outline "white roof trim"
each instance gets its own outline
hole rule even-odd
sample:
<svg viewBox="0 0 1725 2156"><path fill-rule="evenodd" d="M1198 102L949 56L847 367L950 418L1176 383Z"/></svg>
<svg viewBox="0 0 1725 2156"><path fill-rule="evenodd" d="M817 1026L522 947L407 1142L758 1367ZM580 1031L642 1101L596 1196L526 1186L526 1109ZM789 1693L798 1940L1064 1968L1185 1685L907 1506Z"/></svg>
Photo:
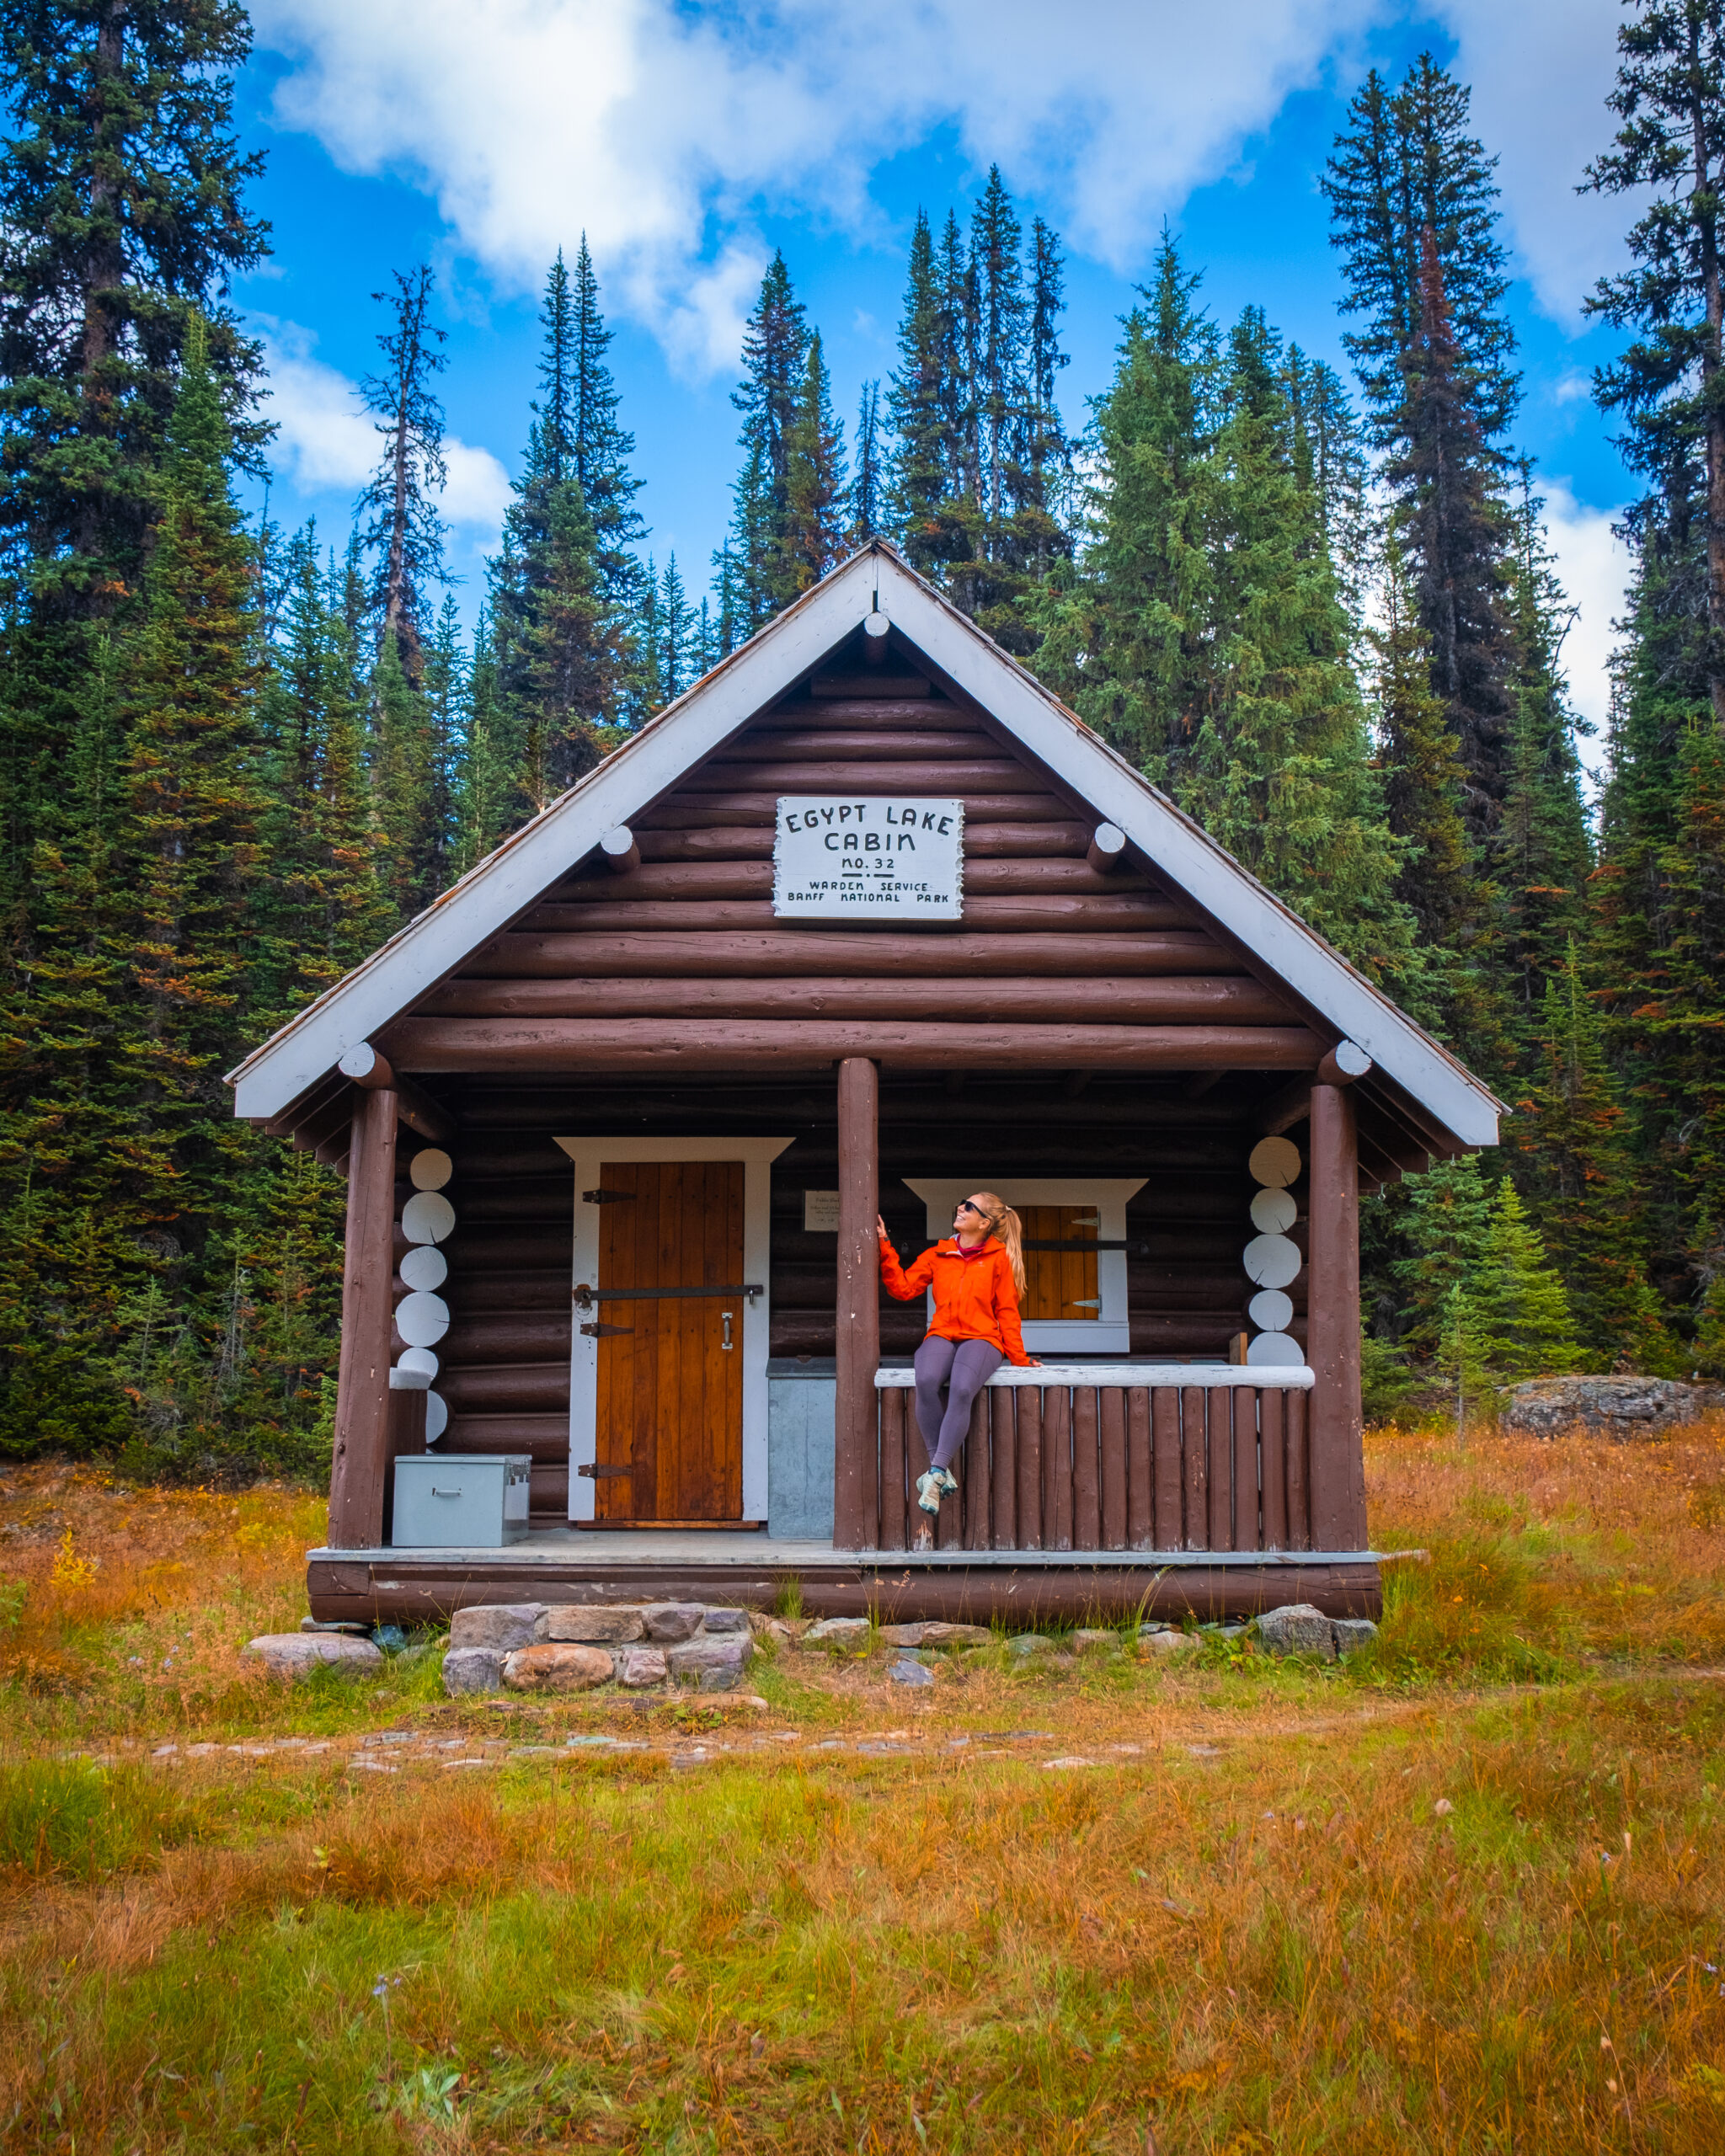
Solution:
<svg viewBox="0 0 1725 2156"><path fill-rule="evenodd" d="M377 1033L528 909L611 829L628 822L763 707L809 672L879 605L902 635L1099 814L1120 826L1171 884L1183 891L1465 1144L1476 1146L1496 1142L1498 1105L1492 1094L1033 678L884 546L855 555L482 863L231 1073L239 1117L273 1117L332 1070L345 1050Z"/></svg>

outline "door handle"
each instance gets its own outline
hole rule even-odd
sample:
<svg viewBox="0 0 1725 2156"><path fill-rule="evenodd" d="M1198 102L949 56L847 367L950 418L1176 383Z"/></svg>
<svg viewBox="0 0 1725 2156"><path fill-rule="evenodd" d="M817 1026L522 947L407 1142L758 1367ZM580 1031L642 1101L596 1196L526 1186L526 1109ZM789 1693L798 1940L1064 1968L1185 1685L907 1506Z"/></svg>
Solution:
<svg viewBox="0 0 1725 2156"><path fill-rule="evenodd" d="M731 1352L734 1348L732 1334L733 1312L727 1310L722 1313L724 1332L722 1345L722 1352Z"/></svg>

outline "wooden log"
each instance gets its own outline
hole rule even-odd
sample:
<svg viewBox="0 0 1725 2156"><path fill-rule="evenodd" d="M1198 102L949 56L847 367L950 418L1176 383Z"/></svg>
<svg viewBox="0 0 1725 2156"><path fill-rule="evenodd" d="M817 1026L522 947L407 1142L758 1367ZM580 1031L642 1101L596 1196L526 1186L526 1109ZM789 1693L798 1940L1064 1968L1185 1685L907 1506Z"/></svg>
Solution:
<svg viewBox="0 0 1725 2156"><path fill-rule="evenodd" d="M561 1361L453 1366L446 1361L435 1386L451 1410L484 1413L560 1412L567 1417L570 1395L570 1371L567 1352ZM443 1358L443 1342L437 1351Z"/></svg>
<svg viewBox="0 0 1725 2156"><path fill-rule="evenodd" d="M963 716L962 707L951 704L925 677L913 674L900 673L884 675L846 675L814 677L809 683L809 696L818 703L830 700L838 704L854 703L862 716L898 700L911 703L912 709L927 710L927 702L916 703L916 698L936 701L943 719L947 712ZM879 621L884 616L871 616L868 619Z"/></svg>
<svg viewBox="0 0 1725 2156"><path fill-rule="evenodd" d="M606 867L615 876L631 876L640 869L642 857L633 831L628 826L617 826L601 835L599 851Z"/></svg>
<svg viewBox="0 0 1725 2156"><path fill-rule="evenodd" d="M986 1387L974 1399L970 1424L964 1449L965 1465L963 1487L964 1503L964 1547L985 1550L991 1547L991 1522L993 1465L991 1456L990 1393Z"/></svg>
<svg viewBox="0 0 1725 2156"><path fill-rule="evenodd" d="M1232 1548L1239 1552L1261 1549L1260 1414L1263 1393L1258 1388L1242 1388L1232 1405L1234 1438Z"/></svg>
<svg viewBox="0 0 1725 2156"><path fill-rule="evenodd" d="M393 1234L398 1101L392 1090L361 1092L355 1117L344 1243L341 1325L328 1526L330 1547L362 1549L382 1546L386 1479L388 1470L389 1369L392 1312L390 1287L394 1271Z"/></svg>
<svg viewBox="0 0 1725 2156"><path fill-rule="evenodd" d="M1288 1547L1303 1551L1312 1547L1310 1522L1306 1431L1308 1396L1302 1390L1288 1393L1284 1406L1285 1484L1288 1520Z"/></svg>
<svg viewBox="0 0 1725 2156"><path fill-rule="evenodd" d="M998 1387L986 1390L984 1396L990 1411L991 1516L989 1523L990 1538L986 1547L1009 1550L1016 1546L1017 1492L1017 1387Z"/></svg>
<svg viewBox="0 0 1725 2156"><path fill-rule="evenodd" d="M565 1378L574 1331L567 1280L559 1281L563 1306L562 1311L531 1315L510 1311L481 1316L458 1310L437 1351L444 1368L554 1362L563 1358Z"/></svg>
<svg viewBox="0 0 1725 2156"><path fill-rule="evenodd" d="M453 1412L438 1449L447 1454L472 1452L494 1454L512 1452L526 1453L537 1463L566 1465L569 1457L569 1422L568 1409L559 1412Z"/></svg>
<svg viewBox="0 0 1725 2156"><path fill-rule="evenodd" d="M1331 1086L1344 1086L1354 1083L1370 1074L1373 1067L1372 1059L1365 1050L1350 1039L1343 1038L1322 1060L1315 1075L1315 1082Z"/></svg>
<svg viewBox="0 0 1725 2156"><path fill-rule="evenodd" d="M652 902L710 899L727 900L772 898L775 870L770 859L653 862L615 880L574 879L547 891L536 920L548 908L602 906L611 909L624 899ZM1186 911L1157 885L1141 877L1099 875L1081 860L1032 857L972 859L966 863L964 886L967 911L983 897L1034 898L1052 894L1119 899L1135 895L1174 910L1182 921L1190 921ZM1290 1017L1298 1016L1284 1001L1278 1006Z"/></svg>
<svg viewBox="0 0 1725 2156"><path fill-rule="evenodd" d="M1263 1547L1279 1550L1287 1547L1286 1472L1284 1393L1278 1389L1265 1389L1260 1395L1260 1455Z"/></svg>
<svg viewBox="0 0 1725 2156"><path fill-rule="evenodd" d="M967 866L991 860L1063 859L1082 864L1088 840L1087 826L1076 823L1007 821L986 824L966 822L964 851ZM772 826L763 823L717 826L693 830L638 832L637 843L643 862L649 863L772 860L777 836Z"/></svg>
<svg viewBox="0 0 1725 2156"><path fill-rule="evenodd" d="M1038 1550L1043 1547L1043 1484L1042 1434L1044 1390L1039 1387L1028 1387L1014 1390L1017 1475L1013 1548Z"/></svg>
<svg viewBox="0 0 1725 2156"><path fill-rule="evenodd" d="M1207 1390L1207 1417L1209 1480L1208 1504L1209 1510L1208 1546L1220 1551L1233 1548L1233 1473L1234 1466L1233 1388L1213 1387Z"/></svg>
<svg viewBox="0 0 1725 2156"><path fill-rule="evenodd" d="M782 1068L814 1068L848 1059L873 1059L911 1069L1181 1069L1203 1059L1224 1056L1238 1069L1306 1068L1322 1049L1317 1035L1298 1027L1203 1024L1127 1026L916 1022L596 1019L503 1020L409 1017L389 1028L391 1051L409 1070L448 1073Z"/></svg>
<svg viewBox="0 0 1725 2156"><path fill-rule="evenodd" d="M1151 1389L1151 1427L1155 1499L1155 1548L1172 1550L1180 1547L1183 1540L1183 1501L1179 1392L1175 1387L1158 1385Z"/></svg>
<svg viewBox="0 0 1725 2156"><path fill-rule="evenodd" d="M777 820L777 792L738 790L727 792L679 793L652 809L637 816L632 826L638 835L646 830L693 830L752 821L773 829ZM1005 819L1068 821L1075 813L1072 805L1053 793L1028 794L1015 792L967 792L962 795L967 824ZM762 774L750 771L748 779L757 782Z"/></svg>
<svg viewBox="0 0 1725 2156"><path fill-rule="evenodd" d="M913 1549L932 1547L933 1540L932 1524L928 1515L921 1511L916 1501L916 1486L921 1476L928 1470L931 1460L915 1411L914 1394L907 1391L905 1422L906 1499L905 1508L906 1536L905 1547Z"/></svg>
<svg viewBox="0 0 1725 2156"><path fill-rule="evenodd" d="M1039 895L966 897L964 917L966 928L979 931L1065 931L1076 938L1094 933L1146 933L1193 927L1190 915L1183 908L1150 895L1094 897L1055 893ZM529 933L646 931L676 933L766 932L777 921L770 897L723 899L615 899L609 902L564 905L548 900L535 908L524 926ZM931 923L923 932L943 940L952 931Z"/></svg>
<svg viewBox="0 0 1725 2156"><path fill-rule="evenodd" d="M1127 1532L1129 1546L1136 1550L1155 1547L1155 1492L1152 1467L1151 1406L1150 1389L1135 1385L1126 1391L1127 1450Z"/></svg>
<svg viewBox="0 0 1725 2156"><path fill-rule="evenodd" d="M865 617L862 626L862 654L865 664L870 668L881 669L884 667L889 655L890 623L888 616L876 607ZM880 685L884 689L891 687L891 680L884 680Z"/></svg>
<svg viewBox="0 0 1725 2156"><path fill-rule="evenodd" d="M922 757L953 759L968 766L987 750L987 738L978 730L932 726L926 734L884 724L878 731L836 723L809 728L754 730L726 747L727 768L762 764L789 766L802 760L816 767L847 759L864 766L891 763L908 766ZM824 773L818 768L803 771L799 786L786 791L825 792ZM945 718L921 707L924 718Z"/></svg>
<svg viewBox="0 0 1725 2156"><path fill-rule="evenodd" d="M267 1136L290 1139L302 1124L348 1093L350 1083L338 1070L330 1073L300 1095L278 1114L264 1119L258 1124Z"/></svg>
<svg viewBox="0 0 1725 2156"><path fill-rule="evenodd" d="M1090 837L1086 856L1087 863L1094 873L1103 876L1120 873L1130 866L1125 834L1112 823L1103 823L1097 827Z"/></svg>
<svg viewBox="0 0 1725 2156"><path fill-rule="evenodd" d="M1308 1311L1308 1360L1316 1377L1306 1416L1311 1529L1316 1547L1329 1549L1361 1549L1365 1542L1362 1450L1358 1191L1354 1097L1352 1090L1325 1086L1313 1087L1310 1178L1311 1258Z"/></svg>
<svg viewBox="0 0 1725 2156"><path fill-rule="evenodd" d="M1043 1465L1044 1481L1044 1548L1067 1551L1073 1547L1073 1459L1071 1393L1065 1385L1043 1388Z"/></svg>
<svg viewBox="0 0 1725 2156"><path fill-rule="evenodd" d="M1087 1384L1075 1385L1072 1391L1072 1547L1093 1550L1103 1546L1100 1497L1099 1419L1097 1387Z"/></svg>
<svg viewBox="0 0 1725 2156"><path fill-rule="evenodd" d="M1289 1024L1288 1007L1248 977L1180 974L1170 977L1013 978L969 981L923 979L869 979L823 975L789 980L746 977L649 979L630 977L453 980L422 1000L416 1010L420 1017L590 1018L654 1016L806 1020L819 1017L1048 1022Z"/></svg>
<svg viewBox="0 0 1725 2156"><path fill-rule="evenodd" d="M499 1267L493 1271L456 1273L440 1291L451 1310L456 1327L473 1322L477 1332L494 1322L515 1319L536 1325L545 1321L542 1314L555 1314L562 1323L569 1321L571 1277L567 1251L564 1262L558 1267L534 1270Z"/></svg>
<svg viewBox="0 0 1725 2156"><path fill-rule="evenodd" d="M866 1055L848 1054L840 1063L837 1078L837 1113L840 1151L836 1321L837 1390L835 1446L835 1543L841 1548L862 1548L872 1524L864 1518L864 1451L879 1444L874 1377L880 1353L879 1301L878 1112L879 1070Z"/></svg>
<svg viewBox="0 0 1725 2156"><path fill-rule="evenodd" d="M1280 1135L1307 1119L1310 1113L1311 1079L1303 1076L1276 1091L1255 1115L1253 1127L1260 1135Z"/></svg>
<svg viewBox="0 0 1725 2156"><path fill-rule="evenodd" d="M934 1522L936 1547L943 1550L960 1550L965 1546L965 1523L968 1508L967 1493L969 1470L967 1459L968 1440L949 1464L948 1470L959 1485L957 1491L948 1494Z"/></svg>
<svg viewBox="0 0 1725 2156"><path fill-rule="evenodd" d="M1205 1422L1206 1391L1199 1386L1183 1387L1180 1396L1182 1435L1184 1540L1187 1548L1202 1548L1207 1543L1209 1518L1207 1433Z"/></svg>
<svg viewBox="0 0 1725 2156"><path fill-rule="evenodd" d="M1106 1385L1098 1388L1100 1465L1100 1547L1120 1550L1129 1546L1128 1508L1128 1471L1125 1389L1117 1385Z"/></svg>
<svg viewBox="0 0 1725 2156"><path fill-rule="evenodd" d="M573 1227L567 1222L560 1225L526 1224L491 1225L462 1224L459 1219L451 1239L441 1246L453 1276L493 1271L547 1270L561 1266L567 1292L572 1279Z"/></svg>
<svg viewBox="0 0 1725 2156"><path fill-rule="evenodd" d="M434 1144L446 1145L455 1141L459 1128L457 1119L407 1077L393 1071L387 1059L371 1043L360 1043L344 1052L339 1068L353 1084L366 1091L390 1090L395 1094L398 1119Z"/></svg>
<svg viewBox="0 0 1725 2156"><path fill-rule="evenodd" d="M835 760L814 769L794 760L756 764L726 757L686 775L679 789L692 796L756 789L777 796L818 792L824 795L849 794L862 798L908 797L948 798L972 794L1001 797L1040 795L1047 791L1048 779L1012 758L987 758L972 754L956 758L870 762Z"/></svg>
<svg viewBox="0 0 1725 2156"><path fill-rule="evenodd" d="M512 933L500 936L472 954L462 967L461 980L597 977L673 978L925 977L957 979L1039 975L1221 974L1230 970L1226 956L1208 932L1184 927L1145 934L1113 934L1088 940L1052 931L889 933L857 928L761 927L746 933L710 933L699 926L692 932Z"/></svg>
<svg viewBox="0 0 1725 2156"><path fill-rule="evenodd" d="M893 1551L906 1548L905 1417L911 1396L903 1388L891 1387L879 1394L880 1438L879 1443L880 1469L879 1487L880 1547Z"/></svg>

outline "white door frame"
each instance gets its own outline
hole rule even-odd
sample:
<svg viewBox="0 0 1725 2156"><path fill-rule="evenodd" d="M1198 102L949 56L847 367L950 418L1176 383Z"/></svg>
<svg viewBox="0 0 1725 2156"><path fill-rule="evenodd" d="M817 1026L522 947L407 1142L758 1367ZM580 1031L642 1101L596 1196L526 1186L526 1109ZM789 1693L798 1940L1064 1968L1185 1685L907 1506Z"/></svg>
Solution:
<svg viewBox="0 0 1725 2156"><path fill-rule="evenodd" d="M598 1284L601 1207L582 1203L581 1190L601 1187L601 1164L741 1162L745 1168L743 1261L745 1282L759 1281L764 1292L742 1303L742 1516L745 1520L767 1518L767 1364L770 1317L771 1165L793 1141L792 1138L644 1138L638 1136L558 1138L555 1142L573 1161L574 1263L571 1285ZM595 1517L596 1482L575 1470L596 1463L598 1339L582 1336L578 1320L571 1328L569 1519L590 1520Z"/></svg>
<svg viewBox="0 0 1725 2156"><path fill-rule="evenodd" d="M953 1209L959 1199L976 1191L996 1190L1010 1206L1096 1206L1099 1221L1098 1241L1124 1241L1126 1204L1148 1178L1069 1177L1054 1179L974 1174L968 1177L904 1177L906 1187L926 1203L927 1235L937 1241L951 1236ZM1030 1321L1022 1326L1024 1345L1029 1353L1130 1353L1127 1252L1123 1249L1097 1253L1098 1295L1102 1305L1096 1321ZM932 1290L927 1302L932 1321L933 1309Z"/></svg>

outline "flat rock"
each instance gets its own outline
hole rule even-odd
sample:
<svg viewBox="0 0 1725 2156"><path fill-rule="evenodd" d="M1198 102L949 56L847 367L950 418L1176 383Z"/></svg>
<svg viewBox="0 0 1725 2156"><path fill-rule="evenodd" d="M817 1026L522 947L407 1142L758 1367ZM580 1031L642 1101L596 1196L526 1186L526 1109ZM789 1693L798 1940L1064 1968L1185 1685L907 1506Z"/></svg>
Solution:
<svg viewBox="0 0 1725 2156"><path fill-rule="evenodd" d="M1140 1633L1138 1642L1139 1654L1143 1657L1167 1657L1179 1652L1195 1651L1200 1644L1199 1635L1164 1628Z"/></svg>
<svg viewBox="0 0 1725 2156"><path fill-rule="evenodd" d="M1071 1646L1076 1654L1105 1653L1118 1650L1120 1645L1120 1636L1112 1629L1095 1628L1080 1628L1071 1635Z"/></svg>
<svg viewBox="0 0 1725 2156"><path fill-rule="evenodd" d="M802 1646L820 1647L860 1644L869 1630L868 1620L863 1618L836 1617L820 1620L803 1634Z"/></svg>
<svg viewBox="0 0 1725 2156"><path fill-rule="evenodd" d="M1333 1621L1313 1605L1293 1604L1265 1613L1258 1619L1258 1636L1261 1644L1273 1654L1312 1654L1326 1660L1335 1660L1337 1652Z"/></svg>
<svg viewBox="0 0 1725 2156"><path fill-rule="evenodd" d="M992 1636L988 1628L974 1625L934 1620L886 1625L881 1629L881 1638L890 1646L914 1648L955 1648L987 1644Z"/></svg>
<svg viewBox="0 0 1725 2156"><path fill-rule="evenodd" d="M444 1657L442 1676L446 1694L453 1696L495 1690L502 1688L505 1651L489 1647L452 1648Z"/></svg>
<svg viewBox="0 0 1725 2156"><path fill-rule="evenodd" d="M1725 1410L1725 1389L1632 1374L1539 1379L1521 1383L1509 1390L1500 1415L1500 1428L1508 1433L1549 1438L1575 1429L1626 1442L1694 1422Z"/></svg>
<svg viewBox="0 0 1725 2156"><path fill-rule="evenodd" d="M544 1607L537 1602L507 1605L484 1605L457 1609L451 1619L450 1643L451 1650L489 1649L506 1652L533 1643L534 1627Z"/></svg>
<svg viewBox="0 0 1725 2156"><path fill-rule="evenodd" d="M1372 1620L1365 1618L1351 1619L1343 1618L1330 1620L1338 1654L1344 1657L1374 1642L1379 1637L1379 1626Z"/></svg>
<svg viewBox="0 0 1725 2156"><path fill-rule="evenodd" d="M696 1639L669 1648L665 1655L670 1674L676 1683L695 1685L702 1691L723 1691L733 1688L753 1655L753 1641L746 1632L713 1639Z"/></svg>
<svg viewBox="0 0 1725 2156"><path fill-rule="evenodd" d="M660 1644L675 1643L689 1639L700 1628L704 1613L702 1604L673 1603L647 1606L642 1612L647 1639Z"/></svg>
<svg viewBox="0 0 1725 2156"><path fill-rule="evenodd" d="M625 1643L642 1640L646 1630L643 1611L636 1607L585 1604L563 1604L545 1607L533 1632L535 1641L607 1644Z"/></svg>
<svg viewBox="0 0 1725 2156"><path fill-rule="evenodd" d="M889 1670L889 1678L895 1683L912 1687L928 1687L935 1684L932 1671L925 1665L905 1657L895 1662Z"/></svg>
<svg viewBox="0 0 1725 2156"><path fill-rule="evenodd" d="M665 1652L660 1647L644 1645L627 1645L619 1648L614 1657L616 1680L624 1687L638 1688L662 1684L666 1681L668 1671Z"/></svg>
<svg viewBox="0 0 1725 2156"><path fill-rule="evenodd" d="M704 1612L704 1631L710 1636L750 1633L750 1613L747 1609L708 1607Z"/></svg>
<svg viewBox="0 0 1725 2156"><path fill-rule="evenodd" d="M525 1692L563 1693L586 1689L610 1680L613 1673L612 1657L601 1646L574 1643L542 1643L515 1651L505 1657L503 1668L504 1684L510 1689Z"/></svg>
<svg viewBox="0 0 1725 2156"><path fill-rule="evenodd" d="M1044 1636L1028 1633L1014 1636L1008 1641L1009 1651L1016 1656L1027 1657L1051 1649L1053 1642Z"/></svg>
<svg viewBox="0 0 1725 2156"><path fill-rule="evenodd" d="M750 1635L758 1641L778 1647L795 1645L799 1636L799 1630L783 1620L758 1613L750 1613Z"/></svg>
<svg viewBox="0 0 1725 2156"><path fill-rule="evenodd" d="M259 1636L248 1643L243 1652L260 1660L273 1675L289 1679L302 1678L320 1666L339 1665L355 1671L380 1666L385 1658L371 1641L344 1634L296 1632L290 1634Z"/></svg>

